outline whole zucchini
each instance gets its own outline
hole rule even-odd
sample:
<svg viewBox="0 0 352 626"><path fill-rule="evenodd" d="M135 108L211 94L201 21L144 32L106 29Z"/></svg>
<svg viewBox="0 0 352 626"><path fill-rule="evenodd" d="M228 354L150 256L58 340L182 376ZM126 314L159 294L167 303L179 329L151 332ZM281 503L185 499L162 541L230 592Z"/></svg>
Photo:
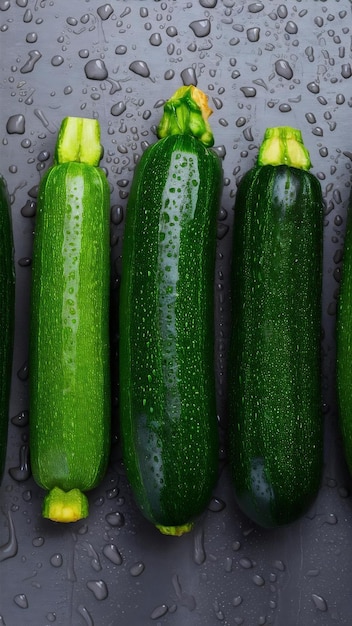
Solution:
<svg viewBox="0 0 352 626"><path fill-rule="evenodd" d="M10 202L7 186L5 179L0 175L0 423L0 482L3 475L5 464L7 445L9 410L9 403L11 383L15 311L15 281L14 258L14 249Z"/></svg>
<svg viewBox="0 0 352 626"><path fill-rule="evenodd" d="M350 473L352 474L352 194L351 194L348 208L343 253L341 278L337 312L336 327L336 348L337 366L336 373L339 419L345 456Z"/></svg>
<svg viewBox="0 0 352 626"><path fill-rule="evenodd" d="M43 503L43 516L56 521L69 522L88 516L88 502L84 492L96 486L104 475L109 455L110 427L109 318L110 229L109 214L109 187L104 173L98 166L101 157L100 130L97 120L70 117L63 120L58 136L54 164L42 179L39 190L33 254L30 335L30 448L33 476L39 485L49 491Z"/></svg>
<svg viewBox="0 0 352 626"><path fill-rule="evenodd" d="M217 215L222 184L222 169L219 157L209 149L213 142L213 136L207 121L209 113L206 96L194 86L180 88L165 105L164 115L158 128L159 141L147 148L137 165L128 202L123 244L120 307L120 415L124 462L135 499L144 515L164 533L179 535L189 530L195 517L205 509L217 478L218 462L218 437L215 396L213 294Z"/></svg>
<svg viewBox="0 0 352 626"><path fill-rule="evenodd" d="M292 522L304 512L315 497L320 483L322 463L321 371L320 356L322 259L322 195L319 182L308 170L310 163L309 155L303 144L300 131L287 127L267 129L257 163L240 181L235 204L234 232L232 262L232 328L229 361L229 399L230 413L229 436L229 457L236 496L241 508L252 520L265 527L273 527Z"/></svg>

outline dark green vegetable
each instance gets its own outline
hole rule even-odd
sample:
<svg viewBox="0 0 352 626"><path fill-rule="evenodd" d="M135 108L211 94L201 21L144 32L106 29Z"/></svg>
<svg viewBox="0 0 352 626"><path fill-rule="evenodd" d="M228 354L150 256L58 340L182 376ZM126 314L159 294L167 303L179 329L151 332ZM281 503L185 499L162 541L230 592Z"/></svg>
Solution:
<svg viewBox="0 0 352 626"><path fill-rule="evenodd" d="M146 517L165 533L178 535L190 530L193 520L206 508L217 478L218 462L218 438L215 397L214 356L213 288L216 242L216 225L222 182L222 170L220 160L214 151L208 149L214 140L207 119L209 112L205 95L194 87L183 87L165 104L165 112L158 129L159 140L145 151L137 166L129 198L124 235L120 311L120 384L121 428L124 459L129 480L137 503Z"/></svg>
<svg viewBox="0 0 352 626"><path fill-rule="evenodd" d="M98 166L101 157L100 130L97 120L78 118L67 118L63 121L57 140L55 162L40 183L34 244L30 337L30 447L33 476L39 485L49 491L44 501L43 515L55 521L70 522L88 516L88 502L84 492L96 486L103 477L109 457L110 427L109 318L110 229L109 214L109 187L104 173Z"/></svg>
<svg viewBox="0 0 352 626"><path fill-rule="evenodd" d="M320 352L322 253L322 196L319 181L307 170L310 166L309 155L303 145L300 131L287 127L267 129L259 154L258 162L241 180L236 197L232 267L232 289L233 297L232 330L229 364L230 441L229 452L232 477L238 502L245 513L261 526L270 527L290 523L306 511L316 494L320 483L322 463L321 371Z"/></svg>
<svg viewBox="0 0 352 626"><path fill-rule="evenodd" d="M3 475L5 463L7 446L9 401L11 384L15 312L15 286L14 251L10 202L8 191L5 179L0 175L0 423L0 482Z"/></svg>
<svg viewBox="0 0 352 626"><path fill-rule="evenodd" d="M336 345L337 367L336 373L337 385L337 395L339 414L339 418L346 460L349 470L352 475L352 193L351 195L347 214L347 218L344 243L340 288L338 302L336 329Z"/></svg>

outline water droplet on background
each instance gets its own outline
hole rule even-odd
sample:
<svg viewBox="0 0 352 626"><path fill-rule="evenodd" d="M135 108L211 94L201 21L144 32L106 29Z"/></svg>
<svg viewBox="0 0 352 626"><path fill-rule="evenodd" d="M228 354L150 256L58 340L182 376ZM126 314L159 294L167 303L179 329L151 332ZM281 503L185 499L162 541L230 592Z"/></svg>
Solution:
<svg viewBox="0 0 352 626"><path fill-rule="evenodd" d="M91 591L97 600L101 601L105 600L108 596L108 588L106 584L103 580L98 580L100 581L88 581L87 584L88 589Z"/></svg>
<svg viewBox="0 0 352 626"><path fill-rule="evenodd" d="M7 121L6 128L6 129L9 134L24 134L25 130L25 119L24 115L20 114L16 114L10 116Z"/></svg>
<svg viewBox="0 0 352 626"><path fill-rule="evenodd" d="M208 36L211 30L211 25L209 20L207 19L203 19L205 20L199 20L191 22L189 25L196 37L203 37Z"/></svg>
<svg viewBox="0 0 352 626"><path fill-rule="evenodd" d="M293 71L290 65L287 61L283 59L280 59L275 62L275 70L278 75L286 79L286 80L290 80L293 76Z"/></svg>
<svg viewBox="0 0 352 626"><path fill-rule="evenodd" d="M19 608L23 609L27 609L29 605L28 602L27 596L24 594L18 594L14 596L14 602Z"/></svg>
<svg viewBox="0 0 352 626"><path fill-rule="evenodd" d="M146 78L150 76L150 71L146 61L137 60L135 61L134 61L129 65L129 69L136 74Z"/></svg>

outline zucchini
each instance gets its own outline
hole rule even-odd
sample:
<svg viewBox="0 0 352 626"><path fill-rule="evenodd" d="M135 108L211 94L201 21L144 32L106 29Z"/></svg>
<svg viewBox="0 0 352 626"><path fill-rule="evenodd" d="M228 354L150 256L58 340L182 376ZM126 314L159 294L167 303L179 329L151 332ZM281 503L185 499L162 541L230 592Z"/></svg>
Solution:
<svg viewBox="0 0 352 626"><path fill-rule="evenodd" d="M337 397L339 420L345 457L349 471L352 475L352 354L352 193L351 195L347 212L342 263L342 268L337 310L336 327L336 371Z"/></svg>
<svg viewBox="0 0 352 626"><path fill-rule="evenodd" d="M166 104L158 130L159 141L147 148L137 165L129 195L122 251L122 271L120 301L120 418L123 455L127 474L135 499L144 516L166 534L180 535L190 530L194 519L205 509L216 481L218 469L218 434L215 399L213 293L217 217L222 184L222 167L218 155L208 147L213 144L213 136L206 117L211 113L204 93L192 86L180 88Z"/></svg>
<svg viewBox="0 0 352 626"><path fill-rule="evenodd" d="M1 303L0 310L0 482L3 475L6 457L8 429L8 418L12 368L15 309L15 284L14 251L10 200L5 179L0 174L0 299Z"/></svg>
<svg viewBox="0 0 352 626"><path fill-rule="evenodd" d="M43 502L43 517L66 523L88 516L88 500L84 492L93 488L101 481L106 469L110 448L109 294L110 284L110 253L109 188L105 174L98 166L101 157L100 130L98 120L68 117L63 120L57 139L54 164L43 177L39 189L33 255L30 332L30 451L33 476L37 483L48 492Z"/></svg>
<svg viewBox="0 0 352 626"><path fill-rule="evenodd" d="M316 177L309 172L310 157L302 142L301 131L288 127L267 129L257 162L239 183L235 206L231 285L232 295L231 339L229 353L229 458L232 478L238 503L247 516L263 527L274 527L292 522L304 513L316 495L321 480L323 429L321 411L321 311L323 203L320 185Z"/></svg>

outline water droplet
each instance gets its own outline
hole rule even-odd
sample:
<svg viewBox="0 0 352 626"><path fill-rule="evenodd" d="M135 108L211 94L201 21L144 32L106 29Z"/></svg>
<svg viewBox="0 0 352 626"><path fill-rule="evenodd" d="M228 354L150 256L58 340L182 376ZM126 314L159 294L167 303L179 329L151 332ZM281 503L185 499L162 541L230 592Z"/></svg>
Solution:
<svg viewBox="0 0 352 626"><path fill-rule="evenodd" d="M245 569L249 569L253 567L253 563L250 559L246 557L242 557L239 561L240 566Z"/></svg>
<svg viewBox="0 0 352 626"><path fill-rule="evenodd" d="M219 110L223 107L223 103L221 99L219 98L214 98L216 97L212 98L213 103L216 109Z"/></svg>
<svg viewBox="0 0 352 626"><path fill-rule="evenodd" d="M225 502L221 499L216 497L212 497L208 506L208 509L213 512L218 512L222 511L225 507L226 506Z"/></svg>
<svg viewBox="0 0 352 626"><path fill-rule="evenodd" d="M232 557L227 557L225 561L225 565L224 568L227 573L231 572L233 568L233 561Z"/></svg>
<svg viewBox="0 0 352 626"><path fill-rule="evenodd" d="M113 13L114 11L113 7L109 4L105 4L97 9L97 12L99 16L103 21L108 19Z"/></svg>
<svg viewBox="0 0 352 626"><path fill-rule="evenodd" d="M150 71L146 61L137 60L135 61L134 61L129 65L129 69L135 73L136 74L146 78L150 76Z"/></svg>
<svg viewBox="0 0 352 626"><path fill-rule="evenodd" d="M85 621L87 626L94 626L94 621L86 607L82 605L79 605L78 610L78 611Z"/></svg>
<svg viewBox="0 0 352 626"><path fill-rule="evenodd" d="M295 34L298 32L298 28L295 22L291 21L288 21L285 27L285 31L289 34Z"/></svg>
<svg viewBox="0 0 352 626"><path fill-rule="evenodd" d="M279 106L279 108L280 112L285 113L287 113L291 111L291 106L289 104L285 103L284 103Z"/></svg>
<svg viewBox="0 0 352 626"><path fill-rule="evenodd" d="M204 37L208 35L209 35L211 28L210 20L206 19L202 20L197 20L190 23L189 25L192 30L197 37Z"/></svg>
<svg viewBox="0 0 352 626"><path fill-rule="evenodd" d="M23 410L11 418L11 423L19 427L23 427L28 425L29 417L29 411L27 410Z"/></svg>
<svg viewBox="0 0 352 626"><path fill-rule="evenodd" d="M310 92L314 94L318 94L320 91L320 89L319 84L314 81L307 84L307 88Z"/></svg>
<svg viewBox="0 0 352 626"><path fill-rule="evenodd" d="M244 95L244 96L248 98L255 97L257 93L256 89L253 87L241 87L240 89Z"/></svg>
<svg viewBox="0 0 352 626"><path fill-rule="evenodd" d="M79 21L75 18L70 16L68 18L67 16L66 23L70 26L77 26L78 22Z"/></svg>
<svg viewBox="0 0 352 626"><path fill-rule="evenodd" d="M192 67L190 67L183 70L182 69L181 76L181 80L182 78L183 85L187 86L192 85L197 86L197 79L195 69Z"/></svg>
<svg viewBox="0 0 352 626"><path fill-rule="evenodd" d="M30 476L31 472L30 473L29 460L29 445L21 445L19 453L19 466L14 468L9 468L9 473L13 479L19 482L23 482L27 480Z"/></svg>
<svg viewBox="0 0 352 626"><path fill-rule="evenodd" d="M352 75L352 67L350 63L342 65L341 72L341 76L346 79L350 78Z"/></svg>
<svg viewBox="0 0 352 626"><path fill-rule="evenodd" d="M255 42L259 41L260 35L260 28L256 27L252 27L247 30L247 37L248 41L253 42Z"/></svg>
<svg viewBox="0 0 352 626"><path fill-rule="evenodd" d="M282 5L279 5L277 10L277 14L279 18L284 19L287 17L287 13L288 14L286 5L280 4Z"/></svg>
<svg viewBox="0 0 352 626"><path fill-rule="evenodd" d="M117 116L118 116L125 112L126 108L126 106L125 102L121 101L112 106L110 111L112 115Z"/></svg>
<svg viewBox="0 0 352 626"><path fill-rule="evenodd" d="M150 44L154 46L160 46L162 42L162 39L160 33L154 33L150 36L149 40Z"/></svg>
<svg viewBox="0 0 352 626"><path fill-rule="evenodd" d="M32 540L32 545L35 547L42 547L44 545L45 541L44 537L37 537Z"/></svg>
<svg viewBox="0 0 352 626"><path fill-rule="evenodd" d="M170 69L165 72L164 77L165 80L171 80L175 75L175 71Z"/></svg>
<svg viewBox="0 0 352 626"><path fill-rule="evenodd" d="M170 37L174 37L178 35L178 32L176 27L174 26L168 26L166 30L166 34Z"/></svg>
<svg viewBox="0 0 352 626"><path fill-rule="evenodd" d="M105 600L108 596L108 589L106 584L103 580L100 580L96 581L88 581L87 584L87 588L92 592L96 599L100 601Z"/></svg>
<svg viewBox="0 0 352 626"><path fill-rule="evenodd" d="M143 562L139 562L133 565L132 565L129 571L130 571L131 576L136 577L142 574L145 568L145 566Z"/></svg>
<svg viewBox="0 0 352 626"><path fill-rule="evenodd" d="M23 609L27 609L29 605L28 604L28 600L25 594L18 594L14 596L14 601L16 605Z"/></svg>
<svg viewBox="0 0 352 626"><path fill-rule="evenodd" d="M261 575L257 574L255 575L254 575L252 579L255 585L257 586L261 586L265 585L265 581L263 577Z"/></svg>
<svg viewBox="0 0 352 626"><path fill-rule="evenodd" d="M95 80L105 80L108 76L108 72L104 62L100 59L93 59L88 61L84 68L85 73L88 79Z"/></svg>
<svg viewBox="0 0 352 626"><path fill-rule="evenodd" d="M194 560L197 565L200 565L206 561L206 555L204 545L204 532L203 528L196 528L194 534Z"/></svg>
<svg viewBox="0 0 352 626"><path fill-rule="evenodd" d="M217 4L217 0L199 0L199 4L204 8L215 8Z"/></svg>
<svg viewBox="0 0 352 626"><path fill-rule="evenodd" d="M234 604L232 605L236 607L238 606L242 603L243 599L239 594L238 596L236 596L233 600L232 604Z"/></svg>
<svg viewBox="0 0 352 626"><path fill-rule="evenodd" d="M11 116L7 119L6 129L9 134L23 134L25 131L25 119L24 115L20 114L16 114Z"/></svg>
<svg viewBox="0 0 352 626"><path fill-rule="evenodd" d="M6 514L8 525L9 533L8 540L4 544L0 546L0 562L13 557L17 555L18 549L18 545L16 533L11 513L9 510Z"/></svg>
<svg viewBox="0 0 352 626"><path fill-rule="evenodd" d="M38 50L34 50L29 52L29 57L25 64L20 68L20 72L23 74L31 72L34 68L35 64L38 62L42 55L41 54Z"/></svg>
<svg viewBox="0 0 352 626"><path fill-rule="evenodd" d="M60 55L54 55L51 60L51 64L55 67L62 65L64 62L64 58Z"/></svg>
<svg viewBox="0 0 352 626"><path fill-rule="evenodd" d="M321 596L316 594L312 594L312 597L311 595L314 604L317 609L323 612L327 611L328 609L328 607L325 599Z"/></svg>
<svg viewBox="0 0 352 626"><path fill-rule="evenodd" d="M168 612L168 608L167 605L163 604L154 609L151 614L150 617L153 621L162 617Z"/></svg>
<svg viewBox="0 0 352 626"><path fill-rule="evenodd" d="M23 18L23 22L26 23L30 23L32 21L33 17L32 13L30 9L27 9L24 14Z"/></svg>
<svg viewBox="0 0 352 626"><path fill-rule="evenodd" d="M243 131L243 135L246 140L246 141L253 142L254 140L251 127L248 127Z"/></svg>
<svg viewBox="0 0 352 626"><path fill-rule="evenodd" d="M38 37L36 33L35 32L31 32L26 35L26 42L29 43L35 43L37 41Z"/></svg>
<svg viewBox="0 0 352 626"><path fill-rule="evenodd" d="M275 70L278 75L288 80L290 80L293 76L293 71L291 67L287 61L283 59L280 59L275 62Z"/></svg>
<svg viewBox="0 0 352 626"><path fill-rule="evenodd" d="M62 566L63 562L63 558L61 554L60 553L56 553L50 557L50 562L52 566L58 568Z"/></svg>
<svg viewBox="0 0 352 626"><path fill-rule="evenodd" d="M115 54L120 55L122 55L126 53L127 51L127 46L123 45L118 45L115 49Z"/></svg>
<svg viewBox="0 0 352 626"><path fill-rule="evenodd" d="M273 564L274 567L278 570L284 572L286 568L284 562L281 560L275 560Z"/></svg>
<svg viewBox="0 0 352 626"><path fill-rule="evenodd" d="M121 565L123 560L121 555L116 545L114 544L108 544L103 547L103 552L104 556L110 560L110 561L116 565Z"/></svg>
<svg viewBox="0 0 352 626"><path fill-rule="evenodd" d="M115 512L107 514L105 518L108 523L113 527L117 527L120 528L124 525L125 521L124 517L122 513L118 511L115 511Z"/></svg>
<svg viewBox="0 0 352 626"><path fill-rule="evenodd" d="M253 13L257 13L262 11L264 8L264 6L262 2L253 2L255 3L251 3L248 7L249 12Z"/></svg>

